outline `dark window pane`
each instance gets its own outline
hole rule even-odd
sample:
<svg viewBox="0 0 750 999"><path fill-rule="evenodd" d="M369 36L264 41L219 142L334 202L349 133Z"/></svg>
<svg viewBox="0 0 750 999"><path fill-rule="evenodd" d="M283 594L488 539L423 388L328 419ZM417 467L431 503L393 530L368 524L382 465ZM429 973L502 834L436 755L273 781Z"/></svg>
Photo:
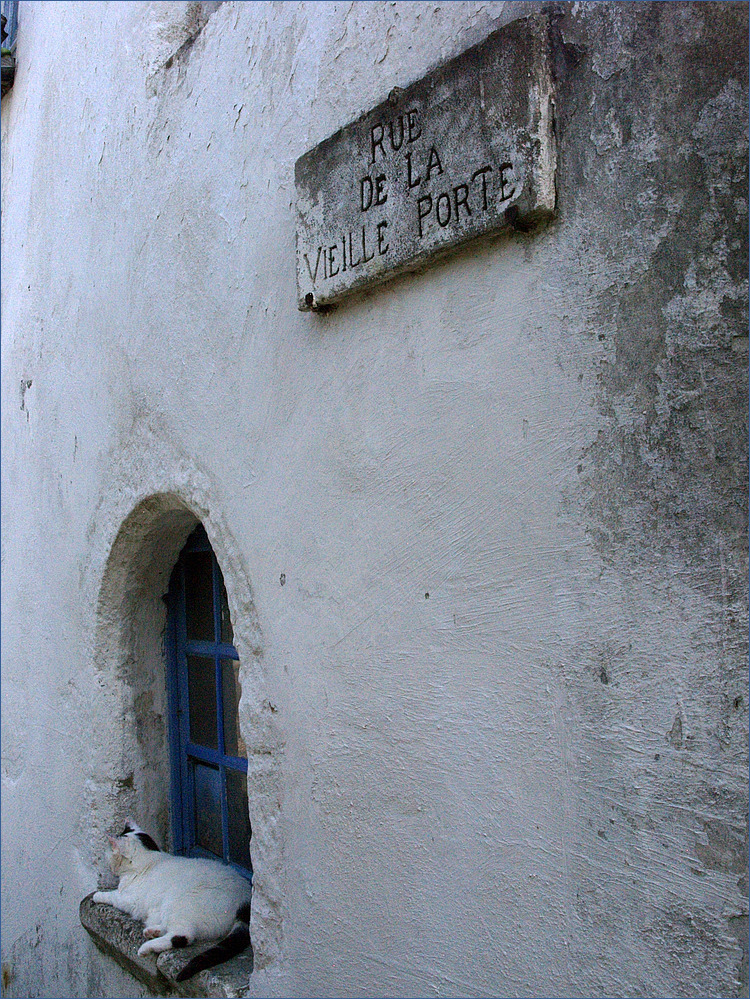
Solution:
<svg viewBox="0 0 750 999"><path fill-rule="evenodd" d="M248 812L247 778L246 774L227 769L226 774L226 782L229 828L229 859L251 870L250 847L251 829Z"/></svg>
<svg viewBox="0 0 750 999"><path fill-rule="evenodd" d="M215 661L205 657L187 656L188 675L189 725L191 742L214 749L218 749L216 692L215 673Z"/></svg>
<svg viewBox="0 0 750 999"><path fill-rule="evenodd" d="M222 674L225 753L230 756L247 757L246 747L239 730L238 712L241 689L239 681L239 660L221 659Z"/></svg>
<svg viewBox="0 0 750 999"><path fill-rule="evenodd" d="M223 857L221 810L221 783L219 769L194 762L193 770L194 778L194 816L196 843L221 858Z"/></svg>
<svg viewBox="0 0 750 999"><path fill-rule="evenodd" d="M194 552L185 554L185 585L186 627L188 639L208 641L214 641L212 557L210 552Z"/></svg>
<svg viewBox="0 0 750 999"><path fill-rule="evenodd" d="M233 631L228 604L226 589L220 573L221 585L221 600L220 604L221 612L221 634L220 639L222 643L233 644L234 640Z"/></svg>

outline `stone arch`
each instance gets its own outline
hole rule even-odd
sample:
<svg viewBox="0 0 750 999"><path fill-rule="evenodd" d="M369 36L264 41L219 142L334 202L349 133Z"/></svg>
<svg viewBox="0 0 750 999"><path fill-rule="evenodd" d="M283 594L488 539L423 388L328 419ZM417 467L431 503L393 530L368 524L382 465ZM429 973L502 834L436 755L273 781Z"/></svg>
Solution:
<svg viewBox="0 0 750 999"><path fill-rule="evenodd" d="M130 813L163 844L169 844L169 764L166 691L163 657L163 639L167 608L162 598L167 589L171 570L188 535L200 521L176 495L160 494L143 499L123 521L111 547L102 578L97 609L95 663L104 686L110 694L119 747L112 805L116 823Z"/></svg>
<svg viewBox="0 0 750 999"><path fill-rule="evenodd" d="M107 731L101 734L106 749L104 764L88 783L92 825L100 842L102 834L130 813L162 843L171 848L169 812L170 778L164 638L167 609L165 600L171 573L185 542L198 523L203 523L222 569L241 665L240 727L248 752L248 788L253 836L251 848L254 869L253 936L257 969L267 964L280 949L280 850L276 833L280 799L279 775L282 744L273 703L266 694L261 637L251 591L238 549L225 526L209 514L201 516L176 493L164 492L141 498L123 520L105 558L98 594L93 656L99 687L107 703Z"/></svg>

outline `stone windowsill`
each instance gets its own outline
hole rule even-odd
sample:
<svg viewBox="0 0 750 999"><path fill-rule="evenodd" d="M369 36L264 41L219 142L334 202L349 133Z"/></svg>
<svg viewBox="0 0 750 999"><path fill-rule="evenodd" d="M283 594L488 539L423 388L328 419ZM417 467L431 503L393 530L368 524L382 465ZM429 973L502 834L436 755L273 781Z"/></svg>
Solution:
<svg viewBox="0 0 750 999"><path fill-rule="evenodd" d="M152 954L138 956L137 951L143 940L143 924L108 904L93 903L93 892L81 901L80 908L80 920L98 948L145 985L154 995L172 997L209 997L213 999L244 999L249 993L249 981L253 966L252 946L243 954L221 965L203 972L184 982L178 983L173 979L189 960L208 945L205 941L187 948L165 952L157 956Z"/></svg>

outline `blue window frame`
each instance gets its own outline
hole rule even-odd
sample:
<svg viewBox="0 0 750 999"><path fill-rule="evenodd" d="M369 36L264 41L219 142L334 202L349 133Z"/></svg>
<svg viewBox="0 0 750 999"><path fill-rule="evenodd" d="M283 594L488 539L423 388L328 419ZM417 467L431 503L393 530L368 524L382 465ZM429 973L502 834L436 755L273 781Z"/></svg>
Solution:
<svg viewBox="0 0 750 999"><path fill-rule="evenodd" d="M18 0L1 0L0 5L0 11L6 19L5 26L7 37L2 43L4 47L15 53L18 21Z"/></svg>
<svg viewBox="0 0 750 999"><path fill-rule="evenodd" d="M250 840L251 836L247 792L247 756L238 721L239 695L239 658L233 643L233 632L222 574L204 529L200 524L188 539L172 574L168 595L168 623L166 639L172 781L172 828L175 853L224 860L251 878Z"/></svg>
<svg viewBox="0 0 750 999"><path fill-rule="evenodd" d="M15 56L16 50L17 19L18 7L18 0L2 0L0 7L3 31L2 52L1 81L0 92L3 96L9 91L13 84L15 76L16 62Z"/></svg>

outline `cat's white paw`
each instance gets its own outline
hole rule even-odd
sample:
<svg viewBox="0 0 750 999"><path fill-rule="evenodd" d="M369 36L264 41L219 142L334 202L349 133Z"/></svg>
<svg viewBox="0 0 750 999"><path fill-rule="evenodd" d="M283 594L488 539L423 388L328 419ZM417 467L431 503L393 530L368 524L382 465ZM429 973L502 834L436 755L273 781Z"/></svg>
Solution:
<svg viewBox="0 0 750 999"><path fill-rule="evenodd" d="M138 950L138 954L142 956L149 953L159 953L171 949L172 945L170 936L163 934L142 944Z"/></svg>
<svg viewBox="0 0 750 999"><path fill-rule="evenodd" d="M104 892L100 891L96 891L93 896L93 903L104 903L108 901Z"/></svg>
<svg viewBox="0 0 750 999"><path fill-rule="evenodd" d="M145 940L150 940L162 935L162 930L159 928L148 927L150 928L144 928L143 935Z"/></svg>

